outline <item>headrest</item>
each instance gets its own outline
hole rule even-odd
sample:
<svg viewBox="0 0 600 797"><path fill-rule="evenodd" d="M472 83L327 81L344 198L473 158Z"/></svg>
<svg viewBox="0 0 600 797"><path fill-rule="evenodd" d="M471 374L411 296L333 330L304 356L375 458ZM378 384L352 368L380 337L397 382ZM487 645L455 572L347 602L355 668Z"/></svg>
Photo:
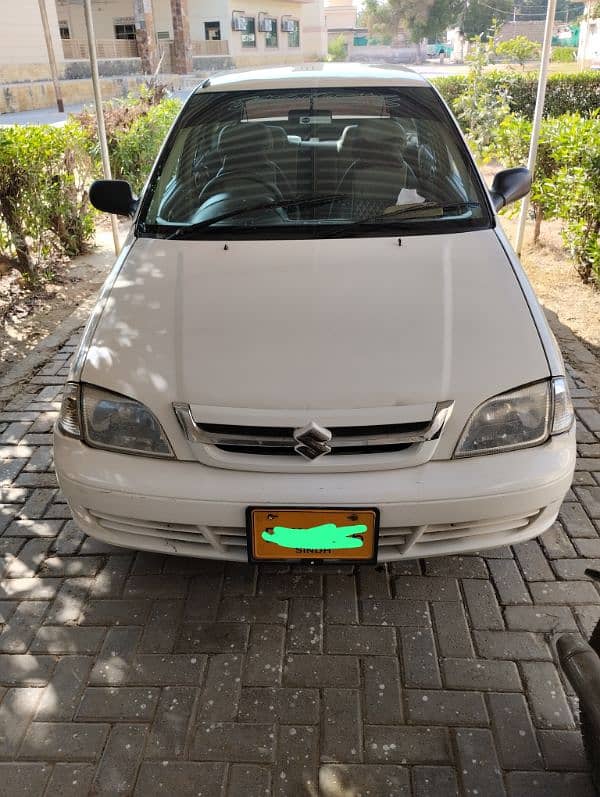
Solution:
<svg viewBox="0 0 600 797"><path fill-rule="evenodd" d="M401 160L406 147L407 139L404 128L394 120L387 119L366 120L355 126L347 127L342 135L342 145L344 149L348 149L350 156L355 159L376 160L386 159Z"/></svg>
<svg viewBox="0 0 600 797"><path fill-rule="evenodd" d="M287 134L283 127L269 125L265 126L271 135L273 149L282 149L288 147L290 142L289 142Z"/></svg>
<svg viewBox="0 0 600 797"><path fill-rule="evenodd" d="M272 148L272 136L268 127L260 123L234 123L226 126L221 130L218 140L218 149L221 156L248 157L261 157L265 158Z"/></svg>

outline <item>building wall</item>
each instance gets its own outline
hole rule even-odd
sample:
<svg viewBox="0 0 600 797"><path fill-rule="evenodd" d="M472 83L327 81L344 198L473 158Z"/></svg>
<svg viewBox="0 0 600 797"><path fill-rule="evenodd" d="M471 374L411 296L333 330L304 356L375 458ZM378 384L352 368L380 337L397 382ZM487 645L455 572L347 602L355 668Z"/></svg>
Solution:
<svg viewBox="0 0 600 797"><path fill-rule="evenodd" d="M588 2L586 6L584 19L581 24L577 61L583 67L594 65L600 65L600 18L595 18L591 17L591 11L592 7L597 8L594 2Z"/></svg>
<svg viewBox="0 0 600 797"><path fill-rule="evenodd" d="M8 82L47 79L50 75L47 52L39 8L38 0L16 0L2 3L2 18L0 26L0 82ZM53 2L47 2L47 10L56 58L60 68L63 60L55 6Z"/></svg>
<svg viewBox="0 0 600 797"><path fill-rule="evenodd" d="M92 7L95 34L97 39L115 39L114 25L116 20L132 19L134 15L133 6L133 0L93 0ZM56 0L56 8L58 20L68 22L71 39L86 39L85 17L82 3L71 0Z"/></svg>
<svg viewBox="0 0 600 797"><path fill-rule="evenodd" d="M355 29L357 21L357 10L352 4L344 3L335 3L337 4L328 3L325 7L325 21L327 30L336 29Z"/></svg>

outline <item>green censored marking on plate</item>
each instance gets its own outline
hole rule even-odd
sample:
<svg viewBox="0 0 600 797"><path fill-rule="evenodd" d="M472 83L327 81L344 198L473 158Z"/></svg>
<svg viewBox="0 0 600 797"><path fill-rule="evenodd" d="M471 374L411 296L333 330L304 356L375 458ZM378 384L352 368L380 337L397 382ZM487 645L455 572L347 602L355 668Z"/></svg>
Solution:
<svg viewBox="0 0 600 797"><path fill-rule="evenodd" d="M323 550L357 548L363 547L364 542L362 538L353 535L361 534L367 531L367 526L363 524L344 526L338 526L334 523L327 523L306 529L290 528L276 525L271 532L266 530L261 533L262 540L275 543L286 548L308 548L314 550Z"/></svg>

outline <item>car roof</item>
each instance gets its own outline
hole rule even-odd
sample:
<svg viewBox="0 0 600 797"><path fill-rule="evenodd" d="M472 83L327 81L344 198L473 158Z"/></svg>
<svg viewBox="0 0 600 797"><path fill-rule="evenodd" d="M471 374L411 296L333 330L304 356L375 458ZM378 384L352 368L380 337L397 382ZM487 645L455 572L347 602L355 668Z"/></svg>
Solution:
<svg viewBox="0 0 600 797"><path fill-rule="evenodd" d="M195 89L195 93L207 91L234 91L254 89L377 86L385 85L402 86L429 85L428 81L420 74L403 65L373 65L358 63L326 63L316 62L295 65L247 70L233 70L211 76Z"/></svg>

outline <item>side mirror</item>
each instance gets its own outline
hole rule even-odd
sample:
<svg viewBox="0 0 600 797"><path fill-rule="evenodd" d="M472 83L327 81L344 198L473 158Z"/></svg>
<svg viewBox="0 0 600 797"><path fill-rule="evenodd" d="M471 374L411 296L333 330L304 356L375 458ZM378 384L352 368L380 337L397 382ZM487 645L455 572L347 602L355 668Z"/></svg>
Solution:
<svg viewBox="0 0 600 797"><path fill-rule="evenodd" d="M127 181L121 180L96 180L91 185L89 191L89 198L92 205L97 209L101 211L124 216L132 217L135 213L138 205L138 200L133 194L131 186Z"/></svg>
<svg viewBox="0 0 600 797"><path fill-rule="evenodd" d="M531 190L532 178L529 169L522 167L515 167L498 172L494 178L491 189L491 194L493 203L496 210L499 210L507 205L524 197Z"/></svg>

